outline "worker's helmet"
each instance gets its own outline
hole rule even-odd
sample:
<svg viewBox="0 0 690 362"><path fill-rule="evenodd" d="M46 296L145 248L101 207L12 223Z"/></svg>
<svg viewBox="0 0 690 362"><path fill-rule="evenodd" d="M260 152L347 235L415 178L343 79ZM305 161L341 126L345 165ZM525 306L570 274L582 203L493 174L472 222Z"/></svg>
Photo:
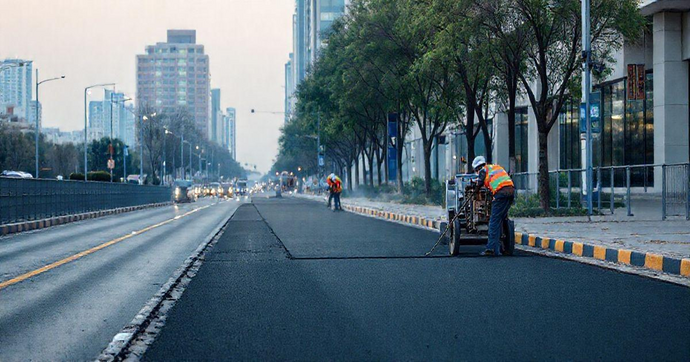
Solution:
<svg viewBox="0 0 690 362"><path fill-rule="evenodd" d="M334 180L335 179L335 175L336 174L332 173L326 177L331 180Z"/></svg>
<svg viewBox="0 0 690 362"><path fill-rule="evenodd" d="M472 166L475 171L480 168L486 164L486 161L484 157L480 155L480 156L475 157L475 158L472 163Z"/></svg>

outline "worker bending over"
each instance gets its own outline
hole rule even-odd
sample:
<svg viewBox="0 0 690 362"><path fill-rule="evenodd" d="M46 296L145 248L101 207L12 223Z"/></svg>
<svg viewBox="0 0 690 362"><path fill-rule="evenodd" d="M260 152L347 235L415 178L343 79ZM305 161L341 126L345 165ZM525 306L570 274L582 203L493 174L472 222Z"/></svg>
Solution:
<svg viewBox="0 0 690 362"><path fill-rule="evenodd" d="M335 175L336 174L331 173L327 178L327 182L329 187L329 191L328 208L332 207L331 206L331 201L334 200L334 210L342 210L340 201L340 197L342 190L342 182L340 178Z"/></svg>
<svg viewBox="0 0 690 362"><path fill-rule="evenodd" d="M490 220L489 219L488 241L486 249L480 254L483 256L501 255L501 246L500 239L503 220L507 217L509 210L513 203L515 190L513 181L502 166L491 164L486 164L484 156L477 156L473 161L472 166L475 172L479 175L477 187L479 188L483 186L489 189L493 196Z"/></svg>

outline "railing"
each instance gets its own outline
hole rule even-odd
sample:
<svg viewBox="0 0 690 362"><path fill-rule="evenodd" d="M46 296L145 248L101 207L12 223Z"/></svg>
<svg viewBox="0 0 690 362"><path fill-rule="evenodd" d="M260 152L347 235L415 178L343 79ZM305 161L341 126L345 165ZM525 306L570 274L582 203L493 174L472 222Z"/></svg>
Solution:
<svg viewBox="0 0 690 362"><path fill-rule="evenodd" d="M628 216L633 216L633 207L636 206L638 211L647 212L658 209L662 219L672 216L683 216L690 221L690 164L686 163L677 164L610 166L593 168L593 208L600 213L607 211L611 214L615 213L616 206L624 206ZM586 169L563 169L549 171L549 180L552 192L552 207L559 208L587 207L586 191L582 186L585 180ZM538 173L516 173L512 175L519 196L528 196L537 192Z"/></svg>
<svg viewBox="0 0 690 362"><path fill-rule="evenodd" d="M0 177L0 225L24 221L38 220L53 217L115 208L171 201L171 187L100 182L70 181L61 181L46 179L28 179L6 178Z"/></svg>

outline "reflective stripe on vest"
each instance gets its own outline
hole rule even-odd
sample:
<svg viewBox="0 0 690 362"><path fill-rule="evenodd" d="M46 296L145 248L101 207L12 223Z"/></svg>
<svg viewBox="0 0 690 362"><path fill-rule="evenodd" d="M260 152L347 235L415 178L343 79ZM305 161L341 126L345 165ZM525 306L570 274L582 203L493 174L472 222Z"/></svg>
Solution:
<svg viewBox="0 0 690 362"><path fill-rule="evenodd" d="M486 175L484 183L484 186L490 189L493 195L502 188L508 186L514 186L513 182L505 170L505 169L498 165L486 165L485 167Z"/></svg>

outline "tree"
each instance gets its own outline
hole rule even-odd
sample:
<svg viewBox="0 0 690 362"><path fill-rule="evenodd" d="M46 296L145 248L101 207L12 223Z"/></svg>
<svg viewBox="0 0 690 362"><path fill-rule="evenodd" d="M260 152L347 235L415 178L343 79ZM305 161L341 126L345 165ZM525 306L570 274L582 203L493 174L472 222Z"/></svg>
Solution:
<svg viewBox="0 0 690 362"><path fill-rule="evenodd" d="M526 58L526 72L520 73L519 77L535 114L538 134L538 186L541 207L550 214L550 190L548 170L548 134L555 123L566 100L577 92L577 73L580 68L581 52L581 23L580 2L576 0L514 0L511 8L518 16L517 22L524 23L528 41L525 50ZM591 6L592 49L599 59L605 59L622 44L624 38L632 40L638 37L644 26L644 19L637 9L638 2L634 0L593 0Z"/></svg>

